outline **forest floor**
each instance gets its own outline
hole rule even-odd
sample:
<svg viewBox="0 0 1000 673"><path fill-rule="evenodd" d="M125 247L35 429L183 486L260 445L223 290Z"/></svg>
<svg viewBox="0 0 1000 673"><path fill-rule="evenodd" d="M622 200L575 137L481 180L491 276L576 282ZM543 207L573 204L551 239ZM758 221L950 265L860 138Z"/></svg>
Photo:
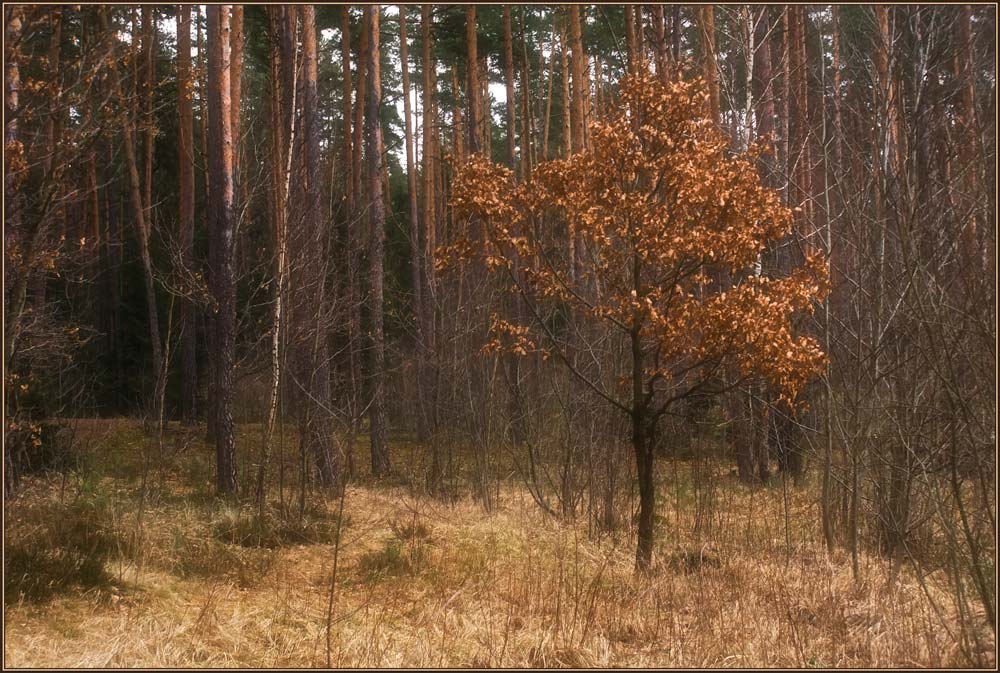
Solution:
<svg viewBox="0 0 1000 673"><path fill-rule="evenodd" d="M27 478L17 498L5 504L5 666L16 667L356 667L525 666L536 667L918 667L995 665L995 638L980 614L974 633L963 640L943 569L919 578L907 566L893 573L885 560L862 553L860 582L853 580L849 553L825 553L814 491L789 487L744 488L732 477L728 464L714 464L710 504L692 486L693 463L661 461L656 567L648 577L634 573L634 534L627 524L614 534L590 535L585 515L572 524L543 513L516 477L499 482L499 504L490 515L469 493L446 501L424 495L401 480L379 483L362 479L347 487L343 515L338 517L339 500L310 494L300 517L294 456L284 470L286 508L261 524L251 503L242 507L212 498L212 451L194 430L170 429L162 448L166 469L159 471L160 447L131 420L101 420L74 424L83 459L73 474ZM396 469L403 475L418 449L402 442L394 445ZM331 611L330 591L338 523L342 528ZM357 442L357 465L367 465L366 442ZM259 429L240 427L242 437L260 436Z"/></svg>

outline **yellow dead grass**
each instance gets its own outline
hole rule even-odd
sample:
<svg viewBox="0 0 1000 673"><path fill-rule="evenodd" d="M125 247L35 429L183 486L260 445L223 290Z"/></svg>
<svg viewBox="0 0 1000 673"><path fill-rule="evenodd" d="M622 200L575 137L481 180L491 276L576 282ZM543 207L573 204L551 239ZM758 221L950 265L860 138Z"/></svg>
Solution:
<svg viewBox="0 0 1000 673"><path fill-rule="evenodd" d="M940 616L910 571L903 569L891 582L883 560L862 557L863 583L853 582L849 557L840 551L828 558L811 523L789 531L792 547L786 550L781 489L752 492L721 485L712 525L693 535L694 513L664 490L664 539L658 550L659 568L650 578L634 575L632 535L587 539L585 523L565 524L543 514L519 486L504 485L499 509L489 516L471 499L446 504L396 487L348 488L331 637L331 663L341 667L529 666L534 667L884 667L967 666L959 650L958 620L940 576L925 580ZM210 537L209 524L194 508L162 505L146 512L143 564L122 568L123 585L109 591L58 597L46 603L5 606L5 662L10 667L317 667L327 663L326 626L332 555L331 545L298 545L263 551L269 561L246 587L229 577L180 576L171 570L171 536L186 530L185 546ZM806 493L792 492L790 510L793 521L815 521L815 505ZM718 561L688 570L667 562L675 550L693 550ZM982 627L988 665L995 661L993 636Z"/></svg>

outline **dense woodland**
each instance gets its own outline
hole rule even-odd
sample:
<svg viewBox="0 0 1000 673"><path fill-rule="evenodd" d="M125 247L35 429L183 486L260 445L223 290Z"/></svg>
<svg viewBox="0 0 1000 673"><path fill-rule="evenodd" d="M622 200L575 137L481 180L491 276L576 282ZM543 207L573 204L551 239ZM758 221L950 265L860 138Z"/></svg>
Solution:
<svg viewBox="0 0 1000 673"><path fill-rule="evenodd" d="M547 520L577 523L588 536L624 535L639 576L654 572L676 521L662 513L663 475L679 462L692 465L699 531L710 531L720 489L778 493L785 504L780 536L800 524L861 583L869 555L924 576L938 568L950 607L964 663L984 665L982 639L995 639L996 423L996 11L992 5L140 5L5 5L4 294L5 501L12 509L36 475L75 469L71 419L125 417L143 420L143 497L171 472L171 433L196 434L212 468L200 476L216 495L265 519L280 510L348 500L351 483L402 484L442 503L466 494L487 518L503 508L515 483ZM813 503L790 514L789 497Z"/></svg>

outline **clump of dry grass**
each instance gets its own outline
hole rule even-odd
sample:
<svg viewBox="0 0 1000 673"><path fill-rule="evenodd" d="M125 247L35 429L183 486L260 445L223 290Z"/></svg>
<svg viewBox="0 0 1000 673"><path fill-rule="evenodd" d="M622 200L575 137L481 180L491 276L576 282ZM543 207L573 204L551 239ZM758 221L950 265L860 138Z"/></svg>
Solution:
<svg viewBox="0 0 1000 673"><path fill-rule="evenodd" d="M39 497L28 507L21 509L22 516L15 517L5 541L4 556L5 602L40 601L76 589L85 590L109 586L113 578L107 567L112 559L128 555L133 542L121 527L109 498L91 492L64 503L54 497Z"/></svg>
<svg viewBox="0 0 1000 673"><path fill-rule="evenodd" d="M261 516L256 510L229 506L218 513L212 523L213 531L217 539L226 543L249 547L276 548L294 544L333 544L338 534L337 517L321 508L313 507L300 513L284 510L270 511Z"/></svg>
<svg viewBox="0 0 1000 673"><path fill-rule="evenodd" d="M906 568L891 571L880 559L862 554L862 581L855 583L846 553L827 555L815 524L815 503L807 492L789 491L787 509L781 489L746 490L719 477L712 511L703 511L670 482L661 486L661 532L653 574L635 575L631 532L588 538L586 522L559 521L541 512L519 484L502 484L497 509L489 516L470 497L447 502L385 485L351 485L348 490L332 616L330 662L338 667L547 666L584 667L959 666L974 663L962 649L959 623L942 572L920 579ZM10 666L325 666L327 611L334 538L295 538L271 531L265 545L248 514L216 503L194 505L164 501L146 512L143 562L134 562L110 598L62 593L43 604L7 605L5 655ZM981 665L995 662L992 633L980 615ZM326 527L334 518L316 514Z"/></svg>

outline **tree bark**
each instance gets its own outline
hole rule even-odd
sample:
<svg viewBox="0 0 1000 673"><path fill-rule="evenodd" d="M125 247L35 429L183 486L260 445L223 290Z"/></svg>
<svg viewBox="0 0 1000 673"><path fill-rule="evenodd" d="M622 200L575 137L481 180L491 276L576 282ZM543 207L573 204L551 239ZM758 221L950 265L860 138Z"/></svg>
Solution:
<svg viewBox="0 0 1000 673"><path fill-rule="evenodd" d="M234 425L232 411L235 378L235 282L233 258L234 249L232 132L230 66L230 6L208 5L207 10L208 28L208 162L211 175L208 204L210 229L209 241L212 270L210 287L214 303L215 352L211 354L215 359L216 421L215 435L217 471L216 486L219 495L236 495L237 487Z"/></svg>
<svg viewBox="0 0 1000 673"><path fill-rule="evenodd" d="M342 5L341 10L341 59L342 81L342 96L343 106L342 110L343 134L343 164L345 168L345 175L344 188L349 213L352 213L355 207L356 196L354 189L352 151L352 94L353 90L351 66L351 49L350 45L351 35L350 14L349 5Z"/></svg>
<svg viewBox="0 0 1000 673"><path fill-rule="evenodd" d="M425 371L424 367L423 309L422 261L417 182L411 98L411 83L409 71L406 7L401 5L399 9L401 59L402 63L405 128L406 171L407 175L411 254L410 263L410 271L413 301L412 311L416 335L414 347L415 363L415 389L419 400L423 400ZM420 441L426 441L429 434L424 415L418 408L416 416L417 434Z"/></svg>
<svg viewBox="0 0 1000 673"><path fill-rule="evenodd" d="M649 421L644 399L643 383L644 369L644 356L639 335L639 327L634 327L631 334L632 381L633 393L632 397L631 422L632 441L636 462L640 501L637 538L636 567L641 572L647 572L651 569L654 534L655 489L653 463L653 453L649 435Z"/></svg>
<svg viewBox="0 0 1000 673"><path fill-rule="evenodd" d="M383 323L383 277L385 217L381 178L383 143L380 117L381 101L379 58L379 30L380 6L368 5L364 9L369 41L365 54L368 72L364 122L366 159L369 195L370 237L369 263L370 267L371 373L370 437L371 447L372 473L377 478L389 476L390 462L385 413L384 387L385 361Z"/></svg>
<svg viewBox="0 0 1000 673"><path fill-rule="evenodd" d="M660 80L665 83L668 81L668 70L667 47L665 36L665 24L664 7L660 3L654 6L653 24L656 53L656 72Z"/></svg>
<svg viewBox="0 0 1000 673"><path fill-rule="evenodd" d="M454 103L452 110L452 151L454 160L458 166L465 162L465 139L469 132L463 123L463 117L461 101L461 89L459 85L458 68L458 64L453 64L451 70L451 86Z"/></svg>
<svg viewBox="0 0 1000 673"><path fill-rule="evenodd" d="M570 47L572 51L571 65L572 69L572 116L573 152L578 152L584 150L586 146L585 138L586 130L586 98L588 88L584 73L586 56L583 50L581 24L580 5L570 5L570 24L569 31Z"/></svg>
<svg viewBox="0 0 1000 673"><path fill-rule="evenodd" d="M151 257L149 248L150 224L146 217L142 192L142 186L135 149L135 134L133 121L125 115L122 120L122 129L125 136L123 141L129 183L133 218L136 226L144 275L144 281L147 309L148 328L152 354L154 377L154 392L157 387L162 375L162 354L159 330L155 284ZM119 101L125 101L117 69L111 68L111 80L113 92ZM100 13L102 28L106 33L111 33L106 8L102 8ZM159 419L160 415L156 409L153 415ZM154 394L154 401L159 398Z"/></svg>
<svg viewBox="0 0 1000 673"><path fill-rule="evenodd" d="M342 243L343 297L346 304L346 327L347 345L345 357L348 402L351 427L351 444L359 429L361 398L360 331L360 302L358 296L358 282L359 248L355 218L358 201L355 154L356 150L354 121L355 113L352 103L354 88L351 67L351 26L349 5L343 5L341 15L341 59L343 78L342 90L343 104L343 145L344 187L346 210L343 220L340 239ZM345 467L349 478L353 478L354 470L353 451L348 447ZM359 57L355 63L359 78L364 66Z"/></svg>
<svg viewBox="0 0 1000 673"><path fill-rule="evenodd" d="M207 70L207 62L205 44L203 37L201 14L201 5L196 5L197 50L198 58L196 69L198 83L200 110L199 119L201 150L203 164L204 188L205 200L207 206L211 177L207 164L208 152L207 127L208 123ZM211 355L216 352L214 320L213 314L209 311L204 315L206 351L209 355L205 361L208 379L206 403L206 442L214 444L216 440L216 403L218 396L216 389L215 358ZM206 274L206 282L211 285L212 264L210 258ZM209 227L206 214L206 232Z"/></svg>
<svg viewBox="0 0 1000 673"><path fill-rule="evenodd" d="M296 344L297 378L307 394L301 397L300 420L306 452L312 456L321 485L326 489L338 486L339 466L332 449L330 370L328 351L328 300L326 291L327 239L322 213L322 187L320 173L320 116L318 92L318 64L315 10L313 5L300 5L302 63L301 148L301 180L298 190L303 210L295 240L301 242L302 248L291 256L302 267L297 288L301 294L295 305L299 312L296 318L299 339Z"/></svg>
<svg viewBox="0 0 1000 673"><path fill-rule="evenodd" d="M143 6L142 11L142 23L141 52L144 65L142 80L142 93L144 140L145 144L144 153L144 189L143 194L147 220L151 220L153 171L153 164L155 144L155 123L153 107L153 96L155 85L155 72L154 15L155 9L151 6Z"/></svg>
<svg viewBox="0 0 1000 673"><path fill-rule="evenodd" d="M550 55L548 68L544 118L542 136L542 161L548 161L552 98L556 55L555 28L553 25L550 40Z"/></svg>
<svg viewBox="0 0 1000 673"><path fill-rule="evenodd" d="M673 62L679 73L680 50L682 26L681 21L679 4L674 4L672 8L671 17L671 22L672 26L671 33L671 38L672 42L671 46Z"/></svg>
<svg viewBox="0 0 1000 673"><path fill-rule="evenodd" d="M421 5L422 71L422 166L421 170L423 201L419 229L420 281L422 285L422 312L420 316L425 390L425 397L421 400L420 411L429 434L435 430L434 418L436 393L430 359L435 351L435 296L433 292L435 205L435 135L436 131L435 74L436 65L433 58L432 29L432 5ZM439 449L436 442L431 442L431 464L427 481L430 489L435 492L440 484L442 469Z"/></svg>
<svg viewBox="0 0 1000 673"><path fill-rule="evenodd" d="M367 90L367 80L368 76L366 55L369 49L369 27L367 21L363 20L361 25L358 49L358 58L356 66L354 114L353 131L354 135L352 143L353 159L352 175L354 182L353 193L357 203L361 203L363 199L362 192L362 137L366 107L365 98Z"/></svg>
<svg viewBox="0 0 1000 673"><path fill-rule="evenodd" d="M701 5L701 28L703 55L703 77L707 83L709 93L708 110L710 118L718 125L720 120L719 79L715 45L714 10L713 5Z"/></svg>
<svg viewBox="0 0 1000 673"><path fill-rule="evenodd" d="M567 37L568 33L568 17L564 19L560 34L562 89L563 127L563 158L568 158L572 153L572 126L570 77L569 52Z"/></svg>
<svg viewBox="0 0 1000 673"><path fill-rule="evenodd" d="M635 12L635 8L633 4L626 4L624 9L625 15L626 56L628 74L635 74L638 68L637 61L635 22L634 16Z"/></svg>
<svg viewBox="0 0 1000 673"><path fill-rule="evenodd" d="M231 16L231 74L230 78L233 151L233 166L234 194L239 195L242 188L240 172L242 80L244 41L244 29L243 25L244 9L242 5L232 5ZM239 204L241 200L237 198L235 203Z"/></svg>
<svg viewBox="0 0 1000 673"><path fill-rule="evenodd" d="M5 23L4 32L4 69L5 73L4 100L4 241L5 253L4 276L4 369L10 371L26 293L26 269L15 269L15 254L23 260L20 204L18 194L19 180L17 176L23 156L23 147L19 137L17 119L19 108L20 76L20 60L18 50L21 40L23 7L15 4L3 7ZM11 441L4 441L4 496L12 496L19 483L19 475ZM4 389L5 414L8 419L13 416L14 404L9 385L5 376Z"/></svg>
<svg viewBox="0 0 1000 673"><path fill-rule="evenodd" d="M194 193L193 90L191 48L191 22L190 5L177 5L177 42L178 130L179 152L178 160L179 180L179 237L181 249L181 261L186 272L193 269L195 200ZM192 298L184 298L180 304L182 388L182 418L186 424L193 423L196 416L197 376L195 305Z"/></svg>
<svg viewBox="0 0 1000 673"><path fill-rule="evenodd" d="M466 94L469 113L468 126L468 151L470 156L481 151L482 144L480 140L482 116L481 118L478 70L478 55L476 11L475 5L466 5L467 88Z"/></svg>
<svg viewBox="0 0 1000 673"><path fill-rule="evenodd" d="M531 114L530 105L531 101L530 68L526 43L526 35L527 31L525 13L525 7L521 6L521 28L519 36L521 51L520 63L521 87L521 146L522 176L525 182L530 181L534 166L534 157L531 128Z"/></svg>
<svg viewBox="0 0 1000 673"><path fill-rule="evenodd" d="M507 166L512 172L515 168L516 136L514 73L513 48L511 17L511 5L504 5L503 12L504 77L506 96L506 122L507 126L506 143L506 160Z"/></svg>

